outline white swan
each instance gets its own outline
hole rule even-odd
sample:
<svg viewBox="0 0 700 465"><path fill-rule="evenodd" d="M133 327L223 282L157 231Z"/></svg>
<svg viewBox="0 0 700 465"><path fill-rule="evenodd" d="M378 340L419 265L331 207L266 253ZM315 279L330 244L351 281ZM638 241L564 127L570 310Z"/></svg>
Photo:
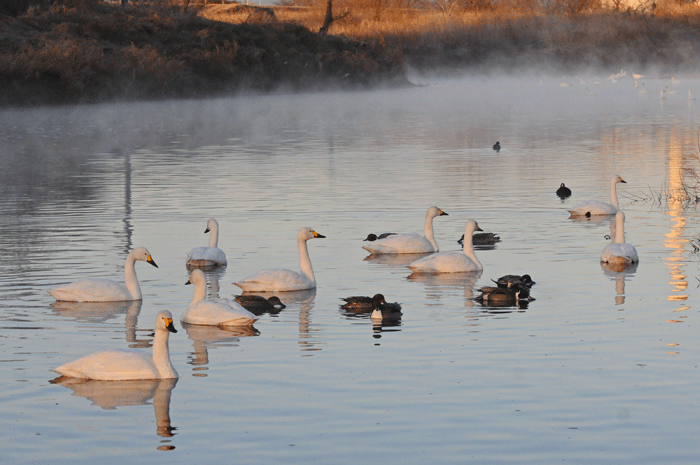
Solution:
<svg viewBox="0 0 700 465"><path fill-rule="evenodd" d="M619 175L616 174L611 177L610 186L610 204L593 200L585 202L575 206L570 210L568 210L572 217L583 216L587 217L601 215L615 215L619 209L616 187L617 182L626 183Z"/></svg>
<svg viewBox="0 0 700 465"><path fill-rule="evenodd" d="M316 288L316 282L308 252L307 241L314 238L325 238L325 236L319 234L310 228L302 228L299 232L297 238L301 273L286 269L269 269L263 270L240 281L232 283L246 291L255 292L262 292L269 291L274 292L297 291Z"/></svg>
<svg viewBox="0 0 700 465"><path fill-rule="evenodd" d="M475 231L482 231L475 220L469 220L466 224L465 228L463 248L463 252L443 252L433 254L415 261L407 266L413 271L421 273L449 273L478 271L483 270L483 266L475 255L472 243L472 236Z"/></svg>
<svg viewBox="0 0 700 465"><path fill-rule="evenodd" d="M106 279L94 278L68 284L48 291L51 295L59 301L84 302L108 302L141 300L142 296L134 266L136 260L144 261L158 268L147 248L139 247L129 253L125 262L125 285Z"/></svg>
<svg viewBox="0 0 700 465"><path fill-rule="evenodd" d="M186 324L218 326L222 327L237 326L248 326L253 324L257 320L256 316L234 301L221 298L206 300L207 285L206 278L203 271L199 269L192 270L190 278L186 284L194 284L195 288L194 297L187 309L182 315L180 319L181 323Z"/></svg>
<svg viewBox="0 0 700 465"><path fill-rule="evenodd" d="M363 246L363 248L373 254L396 254L427 253L438 252L439 248L434 238L433 219L438 216L444 216L449 215L434 205L428 209L425 219L424 236L416 233L410 234L394 234L383 239L376 240L370 244Z"/></svg>
<svg viewBox="0 0 700 465"><path fill-rule="evenodd" d="M616 215L616 231L614 241L606 246L603 250L600 258L601 262L616 264L622 264L627 265L638 262L639 260L637 252L634 246L625 242L624 227L625 216L622 211L618 211Z"/></svg>
<svg viewBox="0 0 700 465"><path fill-rule="evenodd" d="M53 370L64 376L83 379L110 380L163 379L178 378L178 374L170 360L168 344L169 332L178 332L174 329L171 312L164 310L158 313L155 320L155 337L153 343L152 354L144 350L136 349L107 350L94 353L63 365Z"/></svg>
<svg viewBox="0 0 700 465"><path fill-rule="evenodd" d="M210 218L207 223L205 233L211 232L209 243L208 247L201 247L193 248L187 255L187 265L191 267L223 266L227 264L226 255L218 246L218 239L219 227L218 223L214 218Z"/></svg>

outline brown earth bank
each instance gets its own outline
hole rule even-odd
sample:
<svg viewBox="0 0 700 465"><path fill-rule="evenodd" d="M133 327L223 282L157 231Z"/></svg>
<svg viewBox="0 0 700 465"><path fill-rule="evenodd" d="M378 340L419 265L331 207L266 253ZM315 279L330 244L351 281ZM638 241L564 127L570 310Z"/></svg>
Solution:
<svg viewBox="0 0 700 465"><path fill-rule="evenodd" d="M206 19L193 12L183 12L182 8L160 9L138 7L122 9L120 5L96 4L80 9L56 5L44 10L36 8L19 17L0 16L0 104L6 106L171 98L184 98L230 94L242 90L267 92L280 89L303 91L322 89L361 89L381 85L406 85L401 52L394 49L312 32L304 26L264 17L237 24Z"/></svg>
<svg viewBox="0 0 700 465"><path fill-rule="evenodd" d="M259 7L235 4L214 5L131 3L124 9L120 4L86 0L46 0L17 16L0 15L0 105L12 106L233 95L237 92L306 91L337 89L345 90L410 85L406 77L406 68L418 72L463 73L467 70L495 74L530 69L568 73L597 69L618 72L621 68L634 67L636 72L699 74L700 64L700 15L696 6L677 7L675 3L658 3L654 10L621 11L597 10L572 15L506 10L440 12L436 9L343 7L342 0L336 0L336 18L327 34L318 34L326 13L322 1L315 7Z"/></svg>

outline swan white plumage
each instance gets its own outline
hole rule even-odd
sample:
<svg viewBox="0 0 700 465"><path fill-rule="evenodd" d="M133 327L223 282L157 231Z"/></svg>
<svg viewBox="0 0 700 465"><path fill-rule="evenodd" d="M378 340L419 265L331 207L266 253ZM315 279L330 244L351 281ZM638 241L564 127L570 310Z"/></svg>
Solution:
<svg viewBox="0 0 700 465"><path fill-rule="evenodd" d="M582 203L575 206L570 210L568 210L572 217L581 216L586 216L586 217L602 215L615 215L619 209L616 187L617 182L626 183L619 175L616 174L611 177L610 186L610 204L593 200Z"/></svg>
<svg viewBox="0 0 700 465"><path fill-rule="evenodd" d="M152 352L140 349L128 349L100 351L65 364L53 370L61 375L75 378L116 381L123 380L152 379L167 379L178 378L178 374L170 360L168 344L169 332L178 332L174 329L171 312L164 310L158 313L155 320L155 337L153 343Z"/></svg>
<svg viewBox="0 0 700 465"><path fill-rule="evenodd" d="M181 323L187 324L217 326L221 327L238 326L248 326L253 324L257 320L256 316L234 301L221 298L206 300L207 285L206 278L203 271L199 269L192 270L190 278L186 284L194 284L195 288L194 297L187 309L182 315L180 319Z"/></svg>
<svg viewBox="0 0 700 465"><path fill-rule="evenodd" d="M623 264L627 265L638 262L639 260L637 252L634 246L625 242L624 226L625 216L622 211L618 211L616 215L616 231L614 241L606 246L603 250L600 258L601 262L616 264Z"/></svg>
<svg viewBox="0 0 700 465"><path fill-rule="evenodd" d="M214 218L210 218L207 223L205 233L211 232L208 247L201 247L193 248L187 255L187 265L191 267L222 266L227 264L226 255L218 246L218 241L219 227L218 223Z"/></svg>
<svg viewBox="0 0 700 465"><path fill-rule="evenodd" d="M433 219L438 216L446 216L447 214L436 206L432 206L428 210L425 217L424 236L416 233L410 234L394 234L385 238L377 240L367 245L363 246L363 248L373 254L398 254L427 253L438 252L439 248L434 238Z"/></svg>
<svg viewBox="0 0 700 465"><path fill-rule="evenodd" d="M135 269L135 260L144 261L154 266L158 267L145 247L139 247L128 253L125 263L125 285L106 279L94 278L68 284L48 291L51 295L59 301L84 302L108 302L142 300L142 296Z"/></svg>
<svg viewBox="0 0 700 465"><path fill-rule="evenodd" d="M415 261L407 266L413 271L421 273L450 273L478 271L483 270L483 266L475 255L472 243L472 236L475 231L482 231L475 220L470 220L466 223L464 237L463 248L463 252L443 252L433 254Z"/></svg>
<svg viewBox="0 0 700 465"><path fill-rule="evenodd" d="M298 291L316 288L316 282L308 251L307 241L314 238L325 238L325 236L319 234L310 228L306 227L300 230L297 237L301 273L287 269L269 269L263 270L240 281L232 283L246 291L255 292L263 292L267 291L274 292Z"/></svg>

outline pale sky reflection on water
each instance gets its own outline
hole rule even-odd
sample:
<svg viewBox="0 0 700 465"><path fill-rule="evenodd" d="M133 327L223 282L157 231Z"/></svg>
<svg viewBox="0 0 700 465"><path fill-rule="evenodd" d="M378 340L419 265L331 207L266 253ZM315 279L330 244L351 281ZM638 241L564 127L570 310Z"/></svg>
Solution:
<svg viewBox="0 0 700 465"><path fill-rule="evenodd" d="M2 462L33 463L49 459L56 463L194 462L289 463L556 463L564 461L631 463L697 463L697 406L692 402L699 380L695 301L698 297L697 210L674 194L691 180L684 169L697 163L698 107L683 96L700 92L698 80L646 79L646 88L676 86L679 92L660 102L657 93L639 94L631 78L611 82L605 76L424 79L426 87L379 92L334 93L0 111L2 289L0 293L0 376ZM299 268L295 236L300 227L310 226L327 238L308 243L318 290L281 297L288 308L261 316L250 331L183 327L178 318L192 299L184 253L209 241L203 231L209 216L220 223L219 247L227 253L228 267L207 272L211 294L230 299L241 290L231 283L267 267ZM177 383L123 386L100 383L52 384L52 368L96 350L150 346L153 316L163 308L172 312L179 332L170 338L171 358L181 377ZM425 211L433 204L449 214L434 221L435 237L442 250L456 250L467 218L502 237L492 250L475 250L485 269L482 273L442 276L411 275L406 257L369 257L361 247L367 233L422 231ZM135 304L56 304L46 290L90 275L122 281L126 251L144 245L160 267L136 266L144 300ZM622 272L601 265L598 259L610 233L610 219L571 220L566 209L587 198L607 201L613 172L628 181L618 187L627 240L639 250L640 265ZM503 274L532 274L534 301L523 308L486 308L473 300L480 288ZM367 316L342 311L342 297L379 293L404 305L401 321L375 326ZM553 194L562 181L575 193L563 202ZM499 154L490 148L497 139L503 148Z"/></svg>

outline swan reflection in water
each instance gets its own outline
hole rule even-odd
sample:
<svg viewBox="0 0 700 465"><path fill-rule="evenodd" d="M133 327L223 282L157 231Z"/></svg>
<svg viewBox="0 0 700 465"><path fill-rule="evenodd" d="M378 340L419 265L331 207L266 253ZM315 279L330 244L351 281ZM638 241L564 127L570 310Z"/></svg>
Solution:
<svg viewBox="0 0 700 465"><path fill-rule="evenodd" d="M403 268L418 259L431 255L433 253L419 253L417 254L371 254L364 258L364 260L369 262L374 265L392 268Z"/></svg>
<svg viewBox="0 0 700 465"><path fill-rule="evenodd" d="M196 269L200 269L204 273L208 287L208 298L211 299L216 298L220 298L219 291L220 293L220 288L219 281L224 275L226 271L226 266L218 266L216 267L201 267L187 268L190 272L189 274Z"/></svg>
<svg viewBox="0 0 700 465"><path fill-rule="evenodd" d="M151 347L152 338L141 339L137 339L137 329L138 319L142 306L142 300L135 301L109 302L75 302L57 301L50 304L55 314L65 317L71 318L78 322L97 323L103 323L115 318L122 314L125 314L125 327L126 339L130 348L147 348Z"/></svg>
<svg viewBox="0 0 700 465"><path fill-rule="evenodd" d="M92 402L92 405L97 405L106 410L114 410L118 407L146 405L152 400L157 426L156 432L158 436L168 438L174 436L176 427L171 426L170 411L170 404L171 394L177 383L178 379L106 381L80 379L61 376L49 382L63 386L73 391L73 396L84 397ZM173 449L173 446L168 446L167 449Z"/></svg>
<svg viewBox="0 0 700 465"><path fill-rule="evenodd" d="M473 299L475 297L474 290L477 281L481 278L483 271L479 271L459 273L422 273L414 272L406 278L410 281L423 283L426 289L426 297L433 300L438 300L452 290L458 290L463 293L465 301L464 308L474 307L475 303Z"/></svg>
<svg viewBox="0 0 700 465"><path fill-rule="evenodd" d="M209 364L209 349L219 347L237 347L241 337L256 336L260 334L258 330L252 326L236 326L221 328L217 326L205 325L195 325L182 323L183 327L192 341L194 350L190 355L188 363L194 366L193 371L198 372L207 370L206 366ZM205 373L196 373L194 376L206 377Z"/></svg>
<svg viewBox="0 0 700 465"><path fill-rule="evenodd" d="M625 281L635 275L639 262L636 262L629 265L622 263L612 263L600 262L601 267L605 275L615 282L615 289L616 293L615 300L615 305L622 305L625 301Z"/></svg>

